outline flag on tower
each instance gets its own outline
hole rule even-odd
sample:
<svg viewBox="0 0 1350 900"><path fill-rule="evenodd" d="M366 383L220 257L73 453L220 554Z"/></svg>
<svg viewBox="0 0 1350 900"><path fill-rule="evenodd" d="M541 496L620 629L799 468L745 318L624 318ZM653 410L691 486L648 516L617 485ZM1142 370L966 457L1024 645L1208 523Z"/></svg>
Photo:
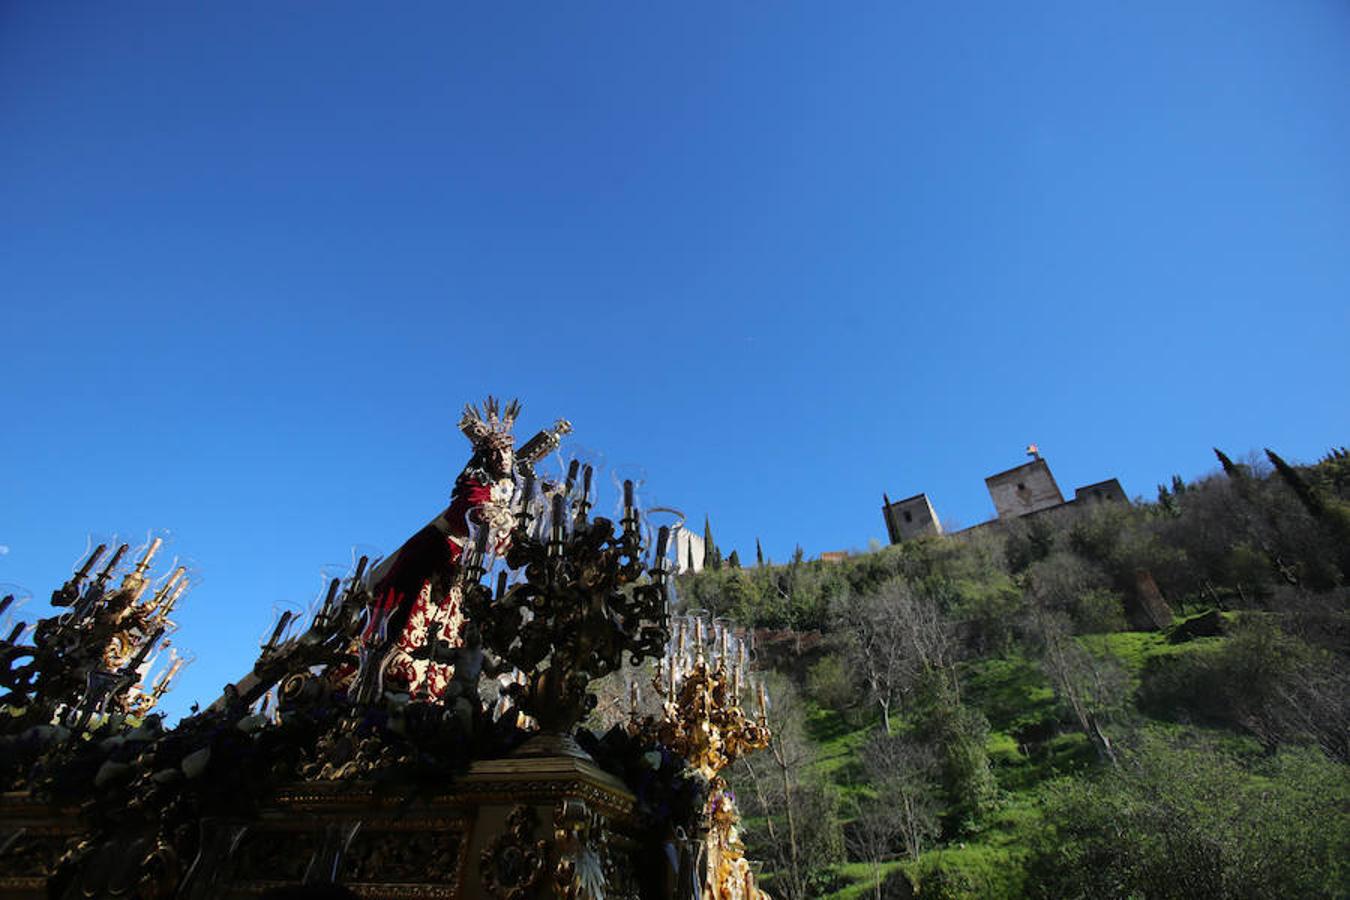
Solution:
<svg viewBox="0 0 1350 900"><path fill-rule="evenodd" d="M1039 459L1039 449L1037 444L1033 443L1027 446L1026 450L1026 454L1034 458Z"/></svg>

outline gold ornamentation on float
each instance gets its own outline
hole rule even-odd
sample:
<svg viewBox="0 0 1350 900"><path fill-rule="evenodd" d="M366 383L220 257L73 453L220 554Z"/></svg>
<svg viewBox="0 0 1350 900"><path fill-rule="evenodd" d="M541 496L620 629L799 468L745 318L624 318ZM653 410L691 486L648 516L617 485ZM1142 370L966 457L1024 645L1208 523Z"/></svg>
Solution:
<svg viewBox="0 0 1350 900"><path fill-rule="evenodd" d="M630 730L671 749L707 779L711 787L704 820L704 895L711 900L758 900L769 896L758 889L739 835L740 819L734 796L719 773L742 756L767 747L772 736L767 724L767 695L761 682L757 687L759 715L752 717L741 706L740 696L746 684L746 665L752 635L737 635L726 620L709 623L697 612L673 619L673 637L651 683L663 701L661 719L637 717L638 686L632 685Z"/></svg>

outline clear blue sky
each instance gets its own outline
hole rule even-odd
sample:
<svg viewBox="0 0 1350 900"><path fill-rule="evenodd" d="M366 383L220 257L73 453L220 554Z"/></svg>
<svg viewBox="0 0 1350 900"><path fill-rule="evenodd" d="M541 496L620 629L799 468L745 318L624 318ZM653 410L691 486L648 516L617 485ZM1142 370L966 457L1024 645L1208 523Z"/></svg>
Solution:
<svg viewBox="0 0 1350 900"><path fill-rule="evenodd" d="M0 7L0 315L5 433L0 462L0 578L43 595L62 580L89 534L169 528L206 577L182 609L180 641L199 655L169 707L209 698L247 667L274 602L313 596L320 569L360 542L389 550L441 508L468 446L454 428L460 405L489 392L522 396L529 430L562 414L575 421L577 442L647 467L659 499L713 519L719 543L750 556L756 534L772 557L850 547L884 536L879 499L928 491L942 517L971 525L993 512L981 481L1038 442L1064 488L1116 475L1131 494L1151 495L1157 481L1209 471L1213 444L1237 454L1268 445L1304 461L1350 438L1350 5L1338 0L773 4L6 3Z"/></svg>

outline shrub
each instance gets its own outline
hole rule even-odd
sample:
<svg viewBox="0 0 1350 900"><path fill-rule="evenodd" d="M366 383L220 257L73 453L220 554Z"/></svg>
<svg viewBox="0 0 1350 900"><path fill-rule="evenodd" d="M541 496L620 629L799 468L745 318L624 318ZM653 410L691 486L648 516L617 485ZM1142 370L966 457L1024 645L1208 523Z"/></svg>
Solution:
<svg viewBox="0 0 1350 900"><path fill-rule="evenodd" d="M1350 785L1346 770L1311 750L1283 753L1252 771L1212 746L1180 747L1149 739L1129 754L1123 767L1104 773L1099 780L1062 780L1049 790L1043 828L1035 840L1028 868L1028 887L1038 897L1261 898L1343 896L1348 887L1345 862L1350 845L1350 817L1343 803Z"/></svg>
<svg viewBox="0 0 1350 900"><path fill-rule="evenodd" d="M1235 627L1232 636L1215 647L1203 647L1184 653L1150 659L1144 670L1138 700L1141 709L1159 717L1204 720L1248 731L1270 749L1290 741L1315 740L1327 753L1343 761L1350 760L1350 685L1343 661L1286 633L1266 617L1246 617Z"/></svg>
<svg viewBox="0 0 1350 900"><path fill-rule="evenodd" d="M1073 615L1075 631L1081 634L1118 632L1126 630L1128 626L1125 618L1123 601L1120 595L1113 591L1101 588L1088 589L1079 599Z"/></svg>
<svg viewBox="0 0 1350 900"><path fill-rule="evenodd" d="M821 658L809 668L807 676L807 695L822 707L838 711L844 712L857 705L859 691L852 678L848 668L840 656L832 654Z"/></svg>

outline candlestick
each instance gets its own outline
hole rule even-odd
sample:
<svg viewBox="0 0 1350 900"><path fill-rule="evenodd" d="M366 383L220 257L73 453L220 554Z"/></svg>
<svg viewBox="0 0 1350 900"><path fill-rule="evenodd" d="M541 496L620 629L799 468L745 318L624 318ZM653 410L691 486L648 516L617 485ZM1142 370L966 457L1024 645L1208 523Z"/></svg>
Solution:
<svg viewBox="0 0 1350 900"><path fill-rule="evenodd" d="M162 613L166 616L169 614L177 602L188 587L189 583L187 579L183 579L178 584L174 591L168 598L163 607Z"/></svg>
<svg viewBox="0 0 1350 900"><path fill-rule="evenodd" d="M767 719L767 696L764 683L761 681L757 687L758 698L760 713L760 717L762 721Z"/></svg>
<svg viewBox="0 0 1350 900"><path fill-rule="evenodd" d="M736 676L735 681L736 689L735 693L739 694L739 688L744 675L746 660L746 644L743 640L738 642L738 658L736 668Z"/></svg>
<svg viewBox="0 0 1350 900"><path fill-rule="evenodd" d="M623 483L623 516L621 523L625 537L631 537L637 533L638 519L634 499L634 487L632 479L626 479Z"/></svg>
<svg viewBox="0 0 1350 900"><path fill-rule="evenodd" d="M173 660L168 670L163 673L152 687L152 697L156 700L162 697L167 690L170 684L184 664L185 660L180 657Z"/></svg>
<svg viewBox="0 0 1350 900"><path fill-rule="evenodd" d="M139 563L135 566L137 574L143 573L149 566L153 558L160 548L163 542L162 538L155 537L150 544Z"/></svg>
<svg viewBox="0 0 1350 900"><path fill-rule="evenodd" d="M75 574L71 583L77 586L86 578L93 567L102 556L107 548L106 544L100 543L93 550L82 566Z"/></svg>
<svg viewBox="0 0 1350 900"><path fill-rule="evenodd" d="M342 579L336 577L331 579L324 599L316 618L320 625L326 625L329 620L335 613L337 596Z"/></svg>
<svg viewBox="0 0 1350 900"><path fill-rule="evenodd" d="M173 573L170 578L155 594L150 602L147 606L152 611L158 609L173 590L178 582L186 573L186 567L180 566Z"/></svg>
<svg viewBox="0 0 1350 900"><path fill-rule="evenodd" d="M552 496L550 545L549 550L550 554L555 555L561 554L565 535L564 508L565 510L563 494L559 493Z"/></svg>
<svg viewBox="0 0 1350 900"><path fill-rule="evenodd" d="M535 474L532 467L526 470L520 494L518 516L527 522L531 519L530 502L533 497L535 482Z"/></svg>
<svg viewBox="0 0 1350 900"><path fill-rule="evenodd" d="M263 649L270 650L276 646L282 634L292 618L292 612L289 610L284 610L269 639Z"/></svg>
<svg viewBox="0 0 1350 900"><path fill-rule="evenodd" d="M96 584L101 588L106 584L115 569L129 549L129 545L124 543L119 546L103 569L99 573L95 580Z"/></svg>

